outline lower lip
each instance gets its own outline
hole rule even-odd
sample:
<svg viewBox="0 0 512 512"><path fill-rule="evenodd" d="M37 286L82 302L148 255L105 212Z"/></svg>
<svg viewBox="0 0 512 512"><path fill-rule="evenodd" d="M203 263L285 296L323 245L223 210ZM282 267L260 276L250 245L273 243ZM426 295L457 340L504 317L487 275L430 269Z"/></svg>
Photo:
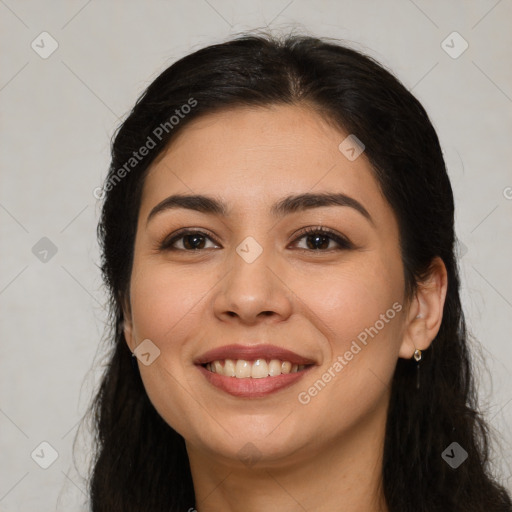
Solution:
<svg viewBox="0 0 512 512"><path fill-rule="evenodd" d="M308 367L303 370L294 373L282 374L278 376L261 378L240 378L223 376L212 372L200 365L196 365L210 383L214 386L234 396L248 398L257 398L266 396L290 386L300 380L312 367Z"/></svg>

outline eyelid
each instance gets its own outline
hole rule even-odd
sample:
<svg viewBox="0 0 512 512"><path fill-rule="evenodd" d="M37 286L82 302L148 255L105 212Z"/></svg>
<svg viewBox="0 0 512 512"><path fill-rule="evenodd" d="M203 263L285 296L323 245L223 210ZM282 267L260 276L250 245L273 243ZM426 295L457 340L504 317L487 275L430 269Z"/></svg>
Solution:
<svg viewBox="0 0 512 512"><path fill-rule="evenodd" d="M355 248L354 244L345 236L330 228L320 225L308 226L301 229L295 236L293 243L295 243L306 236L319 233L327 236L338 244L338 248L325 250L301 249L308 252L327 253L335 250L346 250Z"/></svg>
<svg viewBox="0 0 512 512"><path fill-rule="evenodd" d="M216 245L221 245L215 238L212 234L203 228L182 228L168 235L160 242L158 242L158 249L163 251L168 250L172 250L184 252L200 252L198 251L188 251L180 249L173 248L172 245L177 241L187 235L198 234L203 235L207 238L211 239Z"/></svg>

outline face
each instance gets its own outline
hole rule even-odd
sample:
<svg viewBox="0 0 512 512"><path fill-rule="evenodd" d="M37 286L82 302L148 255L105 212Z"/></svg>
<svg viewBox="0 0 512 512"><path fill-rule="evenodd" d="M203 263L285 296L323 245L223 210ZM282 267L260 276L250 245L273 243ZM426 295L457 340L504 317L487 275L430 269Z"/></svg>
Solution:
<svg viewBox="0 0 512 512"><path fill-rule="evenodd" d="M396 218L380 191L364 153L354 160L352 151L342 152L338 146L349 135L331 126L312 110L296 106L274 106L267 108L243 108L205 116L190 123L152 165L144 185L136 235L125 336L132 351L144 341L146 364L138 363L145 388L158 413L187 441L187 447L221 460L238 460L250 445L262 462L276 465L308 456L360 432L386 409L391 378L398 358L404 349L404 282ZM171 196L202 195L218 202L179 202L168 200ZM296 200L304 194L339 195L330 201Z"/></svg>

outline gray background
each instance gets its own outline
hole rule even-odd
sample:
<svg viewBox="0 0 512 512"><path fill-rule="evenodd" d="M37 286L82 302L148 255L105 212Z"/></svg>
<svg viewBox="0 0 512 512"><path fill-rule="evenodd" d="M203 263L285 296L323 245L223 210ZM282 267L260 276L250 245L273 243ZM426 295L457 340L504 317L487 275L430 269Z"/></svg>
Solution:
<svg viewBox="0 0 512 512"><path fill-rule="evenodd" d="M0 128L2 136L0 206L1 237L0 256L0 334L2 353L0 364L0 511L85 510L85 473L90 452L87 430L79 437L75 452L79 471L73 466L72 447L78 424L102 371L100 342L105 320L95 232L100 207L92 192L100 185L108 167L110 136L143 90L156 75L182 55L246 29L269 27L279 32L294 28L311 34L345 39L392 69L425 106L440 136L456 198L456 226L461 245L462 294L468 323L487 367L478 373L483 410L496 431L499 443L494 445L505 484L512 491L512 347L510 334L512 326L512 214L511 130L512 76L510 63L512 0L449 1L405 0L367 1L256 1L214 0L170 1L32 1L0 0ZM56 51L44 60L39 54L52 48L48 36L39 36L45 30L59 43ZM39 444L47 441L59 455L47 470L38 465L51 462L51 449ZM450 34L456 30L470 46L460 55L464 42ZM53 256L47 241L38 242L46 236L58 250Z"/></svg>

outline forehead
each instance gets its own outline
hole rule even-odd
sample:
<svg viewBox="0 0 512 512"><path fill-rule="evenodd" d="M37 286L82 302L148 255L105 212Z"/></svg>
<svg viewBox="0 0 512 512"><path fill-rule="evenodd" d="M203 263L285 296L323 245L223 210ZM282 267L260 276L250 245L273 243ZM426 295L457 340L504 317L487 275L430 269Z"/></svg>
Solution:
<svg viewBox="0 0 512 512"><path fill-rule="evenodd" d="M336 127L319 113L308 107L275 105L267 108L239 108L206 115L193 120L179 133L153 163L144 183L141 213L147 213L155 204L174 193L203 193L220 197L235 210L265 212L266 208L285 195L309 192L342 192L364 203L372 216L390 221L392 212L380 189L364 152L354 160L348 159L339 147L349 134Z"/></svg>

